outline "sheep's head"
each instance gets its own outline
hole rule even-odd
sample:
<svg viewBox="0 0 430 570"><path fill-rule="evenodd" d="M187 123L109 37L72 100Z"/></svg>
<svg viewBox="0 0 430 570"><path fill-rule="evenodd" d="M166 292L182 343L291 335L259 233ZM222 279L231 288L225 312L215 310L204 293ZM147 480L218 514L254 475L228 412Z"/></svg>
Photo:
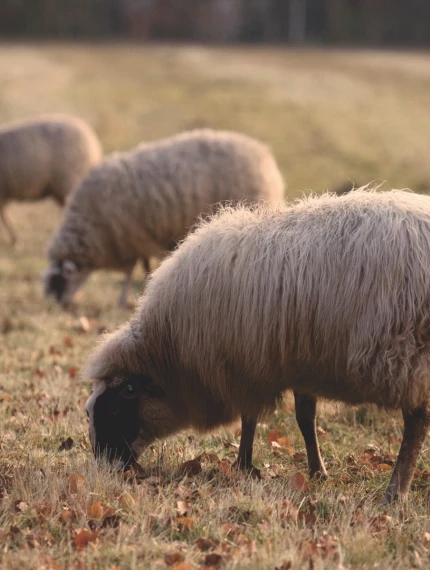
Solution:
<svg viewBox="0 0 430 570"><path fill-rule="evenodd" d="M90 426L89 432L92 448L96 458L104 456L119 468L123 468L137 459L146 447L156 439L177 431L180 427L173 411L164 392L147 377L143 375L131 375L127 377L95 381L92 394L88 400L86 408Z"/></svg>
<svg viewBox="0 0 430 570"><path fill-rule="evenodd" d="M69 260L52 262L42 275L44 283L45 296L53 295L59 304L64 306L68 305L76 292L85 281L90 274L89 270L81 268L75 263Z"/></svg>

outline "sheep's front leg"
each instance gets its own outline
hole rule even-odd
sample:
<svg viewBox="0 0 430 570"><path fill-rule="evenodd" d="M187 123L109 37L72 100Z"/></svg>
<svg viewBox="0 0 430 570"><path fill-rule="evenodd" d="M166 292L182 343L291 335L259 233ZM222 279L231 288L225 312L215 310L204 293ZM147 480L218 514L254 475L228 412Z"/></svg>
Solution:
<svg viewBox="0 0 430 570"><path fill-rule="evenodd" d="M128 295L132 282L133 266L130 270L129 269L125 275L125 278L123 283L118 305L121 308L125 308L127 305L127 301Z"/></svg>
<svg viewBox="0 0 430 570"><path fill-rule="evenodd" d="M256 426L257 422L256 419L252 419L242 416L242 430L238 456L236 461L233 466L244 471L248 471L251 475L257 478L260 478L260 471L252 465L253 444Z"/></svg>
<svg viewBox="0 0 430 570"><path fill-rule="evenodd" d="M403 411L404 427L404 431L403 438L395 467L384 497L383 504L386 504L396 499L405 500L407 497L419 453L427 433L430 423L430 412L429 407L427 404L410 412Z"/></svg>
<svg viewBox="0 0 430 570"><path fill-rule="evenodd" d="M310 476L313 477L327 478L327 473L322 460L319 448L316 431L316 398L294 392L296 416L297 421L305 442L307 453Z"/></svg>
<svg viewBox="0 0 430 570"><path fill-rule="evenodd" d="M5 215L3 208L0 208L0 217L4 226L6 230L9 235L10 241L10 245L14 246L16 244L17 240L17 236L14 231L10 223Z"/></svg>

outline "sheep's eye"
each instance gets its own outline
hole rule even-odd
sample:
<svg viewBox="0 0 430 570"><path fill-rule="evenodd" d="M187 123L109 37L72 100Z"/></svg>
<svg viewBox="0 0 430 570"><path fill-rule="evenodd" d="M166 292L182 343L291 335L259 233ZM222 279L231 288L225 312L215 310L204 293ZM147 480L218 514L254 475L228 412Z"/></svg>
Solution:
<svg viewBox="0 0 430 570"><path fill-rule="evenodd" d="M135 387L133 384L129 383L123 387L119 393L120 398L131 399L133 398L138 395Z"/></svg>

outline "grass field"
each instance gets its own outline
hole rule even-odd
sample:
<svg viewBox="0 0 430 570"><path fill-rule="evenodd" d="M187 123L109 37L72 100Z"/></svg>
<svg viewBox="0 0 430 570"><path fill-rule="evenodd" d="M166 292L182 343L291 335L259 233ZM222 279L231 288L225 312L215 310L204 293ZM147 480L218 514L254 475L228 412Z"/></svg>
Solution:
<svg viewBox="0 0 430 570"><path fill-rule="evenodd" d="M91 386L79 379L79 367L102 330L112 330L130 316L131 310L116 308L121 276L102 272L94 275L77 296L75 309L67 313L43 299L39 275L45 266L45 246L62 213L50 202L13 205L8 210L21 239L13 250L0 239L0 568L25 570L166 568L281 569L380 569L429 568L430 558L430 455L427 443L421 453L408 505L379 508L402 431L399 417L368 408L321 405L319 421L321 443L330 478L322 484L307 481L303 442L295 424L291 399L258 427L255 461L264 475L260 482L232 475L230 467L238 448L237 426L204 436L189 432L149 448L141 461L143 469L134 479L96 469L90 452L84 406ZM271 144L288 184L288 198L295 198L312 189L319 192L349 180L362 184L374 180L387 180L386 187L407 187L423 193L430 189L430 54L293 50L115 45L4 45L0 46L0 123L45 112L60 111L82 115L96 128L107 153L189 128L204 126L242 130ZM195 474L184 475L183 463L205 454L191 464ZM138 274L134 293L141 291L142 281Z"/></svg>

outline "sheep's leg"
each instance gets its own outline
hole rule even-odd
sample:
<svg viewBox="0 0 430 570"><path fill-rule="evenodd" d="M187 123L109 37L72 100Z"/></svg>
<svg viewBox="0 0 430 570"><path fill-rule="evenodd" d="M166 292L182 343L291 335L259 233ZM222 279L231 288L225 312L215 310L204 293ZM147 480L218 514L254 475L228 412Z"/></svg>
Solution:
<svg viewBox="0 0 430 570"><path fill-rule="evenodd" d="M233 466L241 470L247 471L256 478L260 478L260 471L252 465L253 444L257 420L242 416L242 430L238 456Z"/></svg>
<svg viewBox="0 0 430 570"><path fill-rule="evenodd" d="M132 282L133 267L129 270L127 271L122 287L122 288L119 300L118 305L121 308L125 308L127 305L127 301L128 295Z"/></svg>
<svg viewBox="0 0 430 570"><path fill-rule="evenodd" d="M297 421L305 442L307 453L310 476L312 477L316 476L320 478L328 477L320 452L316 432L316 398L294 392L295 401L296 417Z"/></svg>
<svg viewBox="0 0 430 570"><path fill-rule="evenodd" d="M3 208L0 208L0 217L4 226L6 230L9 235L10 241L10 245L14 246L16 244L17 240L17 236L14 231L10 223L5 215Z"/></svg>
<svg viewBox="0 0 430 570"><path fill-rule="evenodd" d="M419 453L427 433L430 423L430 410L427 404L410 412L403 412L404 426L404 431L403 438L395 467L384 497L383 504L386 504L396 499L406 500Z"/></svg>

